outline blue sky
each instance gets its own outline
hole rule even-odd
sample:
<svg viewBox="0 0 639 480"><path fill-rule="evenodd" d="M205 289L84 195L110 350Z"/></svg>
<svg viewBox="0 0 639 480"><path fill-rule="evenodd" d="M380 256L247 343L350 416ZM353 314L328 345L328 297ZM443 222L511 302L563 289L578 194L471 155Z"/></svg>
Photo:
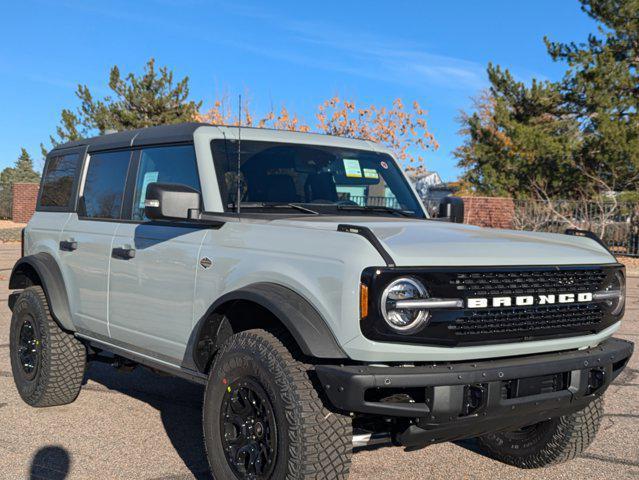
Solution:
<svg viewBox="0 0 639 480"><path fill-rule="evenodd" d="M471 98L487 85L485 69L489 61L506 66L520 79L559 79L565 67L550 61L542 41L544 35L561 41L584 40L596 25L581 11L577 0L540 0L529 2L507 0L405 1L239 1L222 2L190 0L87 1L3 1L0 23L0 169L12 163L24 145L41 166L39 145L55 130L61 109L78 106L74 93L78 83L87 84L95 97L107 94L108 68L117 63L122 72L139 71L150 56L173 69L177 77L190 76L192 98L204 100L205 108L218 96L243 94L257 112L284 105L312 123L317 104L336 94L363 104L387 105L398 96L406 102L416 100L428 110L429 127L440 144L439 151L426 153L427 168L437 171L447 180L455 179L459 173L451 153L461 142L456 121L460 110L469 108Z"/></svg>

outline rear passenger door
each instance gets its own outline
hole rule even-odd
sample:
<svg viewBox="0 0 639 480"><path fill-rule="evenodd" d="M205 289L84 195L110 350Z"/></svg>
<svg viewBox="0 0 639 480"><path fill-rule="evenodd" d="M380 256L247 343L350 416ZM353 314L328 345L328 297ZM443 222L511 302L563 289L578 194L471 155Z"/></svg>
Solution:
<svg viewBox="0 0 639 480"><path fill-rule="evenodd" d="M181 362L192 327L195 278L199 250L207 230L186 223L150 222L144 215L145 188L152 182L179 183L201 191L193 145L176 145L142 148L137 155L136 170L125 217L130 218L130 222L122 224L114 236L109 285L109 328L115 344L134 345L135 350L177 364Z"/></svg>
<svg viewBox="0 0 639 480"><path fill-rule="evenodd" d="M98 338L109 336L108 323L108 275L111 257L112 241L122 214L125 187L131 156L131 150L105 152L93 152L88 155L84 171L84 179L80 186L77 213L72 213L62 232L60 244L62 263L74 322L79 332Z"/></svg>
<svg viewBox="0 0 639 480"><path fill-rule="evenodd" d="M45 164L42 181L35 213L25 232L25 244L28 248L27 254L42 252L50 253L54 258L60 259L59 244L61 233L75 207L77 186L79 182L82 161L87 147L60 150L54 151L48 157Z"/></svg>

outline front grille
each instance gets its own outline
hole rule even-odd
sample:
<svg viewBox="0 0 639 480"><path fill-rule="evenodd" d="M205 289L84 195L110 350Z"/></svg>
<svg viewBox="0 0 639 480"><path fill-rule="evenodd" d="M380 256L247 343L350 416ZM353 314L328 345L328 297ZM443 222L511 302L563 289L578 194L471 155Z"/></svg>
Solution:
<svg viewBox="0 0 639 480"><path fill-rule="evenodd" d="M562 270L528 271L503 271L458 273L450 282L453 287L465 297L514 295L549 294L563 292L593 292L598 290L606 276L605 272L601 269L592 269L588 270Z"/></svg>
<svg viewBox="0 0 639 480"><path fill-rule="evenodd" d="M366 269L361 281L369 286L369 299L380 299L387 285L400 276L408 276L416 278L426 286L432 298L451 298L464 300L464 308L454 309L433 309L427 326L413 335L404 335L391 331L382 316L378 300L370 305L369 316L362 320L360 325L365 336L373 340L449 346L476 345L506 342L514 342L592 334L608 327L620 319L611 314L603 301L561 303L558 295L565 294L594 293L605 289L613 275L620 267L616 265L587 265L583 266L446 267L375 268ZM494 297L509 297L513 306L492 306ZM467 299L485 299L485 308L469 308ZM517 305L516 297L534 297L532 305ZM554 296L556 303L552 303L546 297L542 303L541 295Z"/></svg>
<svg viewBox="0 0 639 480"><path fill-rule="evenodd" d="M595 325L604 319L601 307L596 304L584 304L582 305L560 305L519 308L502 308L478 311L469 311L448 327L457 336L489 335L498 337L515 333L537 335L542 331L560 329L576 329Z"/></svg>

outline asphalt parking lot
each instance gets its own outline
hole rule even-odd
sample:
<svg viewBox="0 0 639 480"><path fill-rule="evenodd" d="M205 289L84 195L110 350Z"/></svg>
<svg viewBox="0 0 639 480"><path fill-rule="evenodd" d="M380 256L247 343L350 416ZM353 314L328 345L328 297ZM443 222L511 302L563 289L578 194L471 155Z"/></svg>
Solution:
<svg viewBox="0 0 639 480"><path fill-rule="evenodd" d="M6 305L8 274L20 251L17 244L0 244L0 479L32 478L37 479L161 479L168 480L209 478L203 448L200 422L203 388L178 379L160 376L140 368L131 373L122 373L99 363L90 367L86 384L77 401L71 405L46 409L32 409L23 404L14 388L9 361L8 337L10 312ZM351 478L355 480L400 479L495 479L499 478L544 479L639 479L639 354L635 353L628 367L609 389L606 397L606 414L597 440L581 458L557 467L533 471L525 471L506 466L475 453L473 441L437 445L413 452L405 452L400 447L359 451L354 455ZM630 278L626 320L618 337L639 342L639 278Z"/></svg>

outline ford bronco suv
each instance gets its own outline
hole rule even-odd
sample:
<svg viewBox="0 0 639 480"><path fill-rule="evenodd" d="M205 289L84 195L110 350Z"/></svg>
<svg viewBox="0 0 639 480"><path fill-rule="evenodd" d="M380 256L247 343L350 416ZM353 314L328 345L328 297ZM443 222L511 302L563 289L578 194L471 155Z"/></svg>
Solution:
<svg viewBox="0 0 639 480"><path fill-rule="evenodd" d="M594 439L603 411L602 395L628 362L634 345L611 337L620 325L625 303L625 270L592 233L579 231L551 234L485 229L461 224L463 204L456 198L445 198L438 218L431 218L389 151L369 141L322 135L195 124L179 124L111 134L58 146L48 154L35 214L23 232L23 255L11 272L11 363L16 386L25 403L38 407L68 404L78 396L89 360L142 366L204 384L203 430L209 464L215 479L346 479L353 447L383 442L416 449L438 442L474 437L488 456L524 468L540 467L574 458Z"/></svg>

